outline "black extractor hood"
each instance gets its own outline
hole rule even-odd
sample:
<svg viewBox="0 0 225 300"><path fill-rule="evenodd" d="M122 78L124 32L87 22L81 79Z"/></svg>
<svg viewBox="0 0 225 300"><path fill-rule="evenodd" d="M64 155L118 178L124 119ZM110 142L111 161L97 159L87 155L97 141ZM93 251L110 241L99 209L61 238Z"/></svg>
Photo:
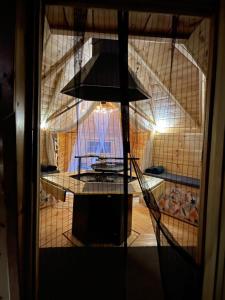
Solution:
<svg viewBox="0 0 225 300"><path fill-rule="evenodd" d="M60 92L80 99L91 101L100 101L121 102L120 91L119 61L119 45L118 40L98 39L92 38L92 57L67 85ZM128 101L135 101L147 99L149 98L148 94L141 87L139 82L129 70L128 75Z"/></svg>

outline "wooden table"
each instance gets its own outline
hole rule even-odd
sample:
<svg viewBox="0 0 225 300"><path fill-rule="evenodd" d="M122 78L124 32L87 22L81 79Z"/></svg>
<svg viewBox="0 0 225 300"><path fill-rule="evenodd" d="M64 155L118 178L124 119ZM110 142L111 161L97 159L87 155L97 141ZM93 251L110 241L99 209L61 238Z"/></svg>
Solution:
<svg viewBox="0 0 225 300"><path fill-rule="evenodd" d="M128 184L129 195L128 198L128 209L126 213L124 210L123 184L110 183L106 182L96 182L88 183L72 178L71 175L75 175L75 173L64 172L66 173L55 173L41 177L43 182L51 187L51 192L54 193L55 198L57 198L57 189L74 193L72 234L84 244L97 243L110 243L120 245L124 240L124 220L125 212L127 215L127 237L131 234L132 207L133 194L141 194L141 190L137 179ZM146 176L147 185L152 191L156 191L164 184L162 179ZM57 188L53 190L52 185Z"/></svg>
<svg viewBox="0 0 225 300"><path fill-rule="evenodd" d="M100 194L104 193L107 194L112 191L115 194L123 194L123 185L108 183L105 182L104 185L100 182L96 183L93 183L93 189L88 191L85 188L85 182L75 179L69 176L78 174L74 172L63 172L61 173L55 173L47 175L42 176L42 180L64 189L66 191L74 193L75 195L80 194ZM148 187L154 194L154 190L155 190L163 185L165 180L158 178L144 175ZM141 194L141 189L138 180L134 180L128 184L129 193L134 195L135 194ZM114 188L114 190L111 189L112 185ZM135 176L135 174L132 175Z"/></svg>

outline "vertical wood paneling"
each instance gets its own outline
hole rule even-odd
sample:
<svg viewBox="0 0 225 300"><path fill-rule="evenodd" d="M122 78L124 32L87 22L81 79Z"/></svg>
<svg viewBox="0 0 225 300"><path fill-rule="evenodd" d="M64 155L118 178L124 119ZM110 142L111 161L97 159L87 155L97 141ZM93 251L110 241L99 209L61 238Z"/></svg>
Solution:
<svg viewBox="0 0 225 300"><path fill-rule="evenodd" d="M76 139L76 132L69 132L65 133L59 133L57 134L58 142L58 167L60 171L67 171L71 158L73 147L75 143Z"/></svg>
<svg viewBox="0 0 225 300"><path fill-rule="evenodd" d="M152 154L151 150L152 150L151 144L152 144L153 135L151 131L143 130L138 129L138 130L131 127L130 133L130 137L131 151L132 155L138 158L139 158L138 163L141 169L143 170L151 165L151 160Z"/></svg>
<svg viewBox="0 0 225 300"><path fill-rule="evenodd" d="M46 135L44 130L41 130L40 133L40 163L44 165L47 165L48 161L47 153L46 148Z"/></svg>
<svg viewBox="0 0 225 300"><path fill-rule="evenodd" d="M153 149L153 165L163 165L167 171L175 174L180 175L187 176L200 179L201 175L202 152L202 148L203 138L202 134L188 134L179 133L175 134L156 134L154 138Z"/></svg>

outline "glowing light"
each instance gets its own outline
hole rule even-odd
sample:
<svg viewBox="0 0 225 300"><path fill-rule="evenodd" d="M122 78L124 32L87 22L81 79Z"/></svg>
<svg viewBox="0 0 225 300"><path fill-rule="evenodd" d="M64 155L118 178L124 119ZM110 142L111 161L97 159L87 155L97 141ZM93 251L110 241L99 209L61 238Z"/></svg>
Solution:
<svg viewBox="0 0 225 300"><path fill-rule="evenodd" d="M100 104L96 106L95 111L95 112L102 113L110 113L115 110L116 110L118 109L111 104L109 103L100 103Z"/></svg>
<svg viewBox="0 0 225 300"><path fill-rule="evenodd" d="M165 133L168 127L168 125L166 121L164 120L160 120L156 123L155 130L156 131L160 133Z"/></svg>
<svg viewBox="0 0 225 300"><path fill-rule="evenodd" d="M43 121L43 123L42 121L40 127L42 130L46 130L48 127L47 123L45 122L47 121Z"/></svg>

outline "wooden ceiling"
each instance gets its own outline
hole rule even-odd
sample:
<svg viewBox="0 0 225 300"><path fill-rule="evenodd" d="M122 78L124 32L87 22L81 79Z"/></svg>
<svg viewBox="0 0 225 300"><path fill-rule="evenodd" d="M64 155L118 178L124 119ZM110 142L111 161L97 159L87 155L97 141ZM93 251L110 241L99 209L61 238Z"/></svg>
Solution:
<svg viewBox="0 0 225 300"><path fill-rule="evenodd" d="M169 127L191 130L201 130L204 105L202 75L207 72L209 37L209 21L200 17L179 16L179 23L172 15L152 14L144 12L129 12L129 67L151 96L150 100L135 105L141 116L154 124L161 120L167 120ZM46 120L50 116L68 107L75 99L60 93L61 89L67 84L74 75L74 68L77 54L82 48L83 60L83 66L90 57L90 37L115 38L117 21L116 11L99 9L78 10L73 8L57 6L58 7L49 6L46 10L44 37L44 46L42 70L42 119ZM85 47L80 41L79 30L83 31L85 27L79 28L75 23L80 24L84 21L74 22L75 17L79 20L86 20L85 33ZM174 22L177 22L176 31L174 27Z"/></svg>
<svg viewBox="0 0 225 300"><path fill-rule="evenodd" d="M109 34L117 34L117 10L95 9L81 9L59 6L48 6L46 12L46 16L52 33L62 34L71 34L82 29L80 25L82 23L79 21L85 19L85 24L83 28L86 32L91 32ZM129 35L139 37L152 37L169 38L173 37L179 39L188 39L197 26L201 23L202 17L179 16L179 23L176 29L176 33L173 32L173 25L174 19L172 15L144 12L139 12L131 11L129 14Z"/></svg>

